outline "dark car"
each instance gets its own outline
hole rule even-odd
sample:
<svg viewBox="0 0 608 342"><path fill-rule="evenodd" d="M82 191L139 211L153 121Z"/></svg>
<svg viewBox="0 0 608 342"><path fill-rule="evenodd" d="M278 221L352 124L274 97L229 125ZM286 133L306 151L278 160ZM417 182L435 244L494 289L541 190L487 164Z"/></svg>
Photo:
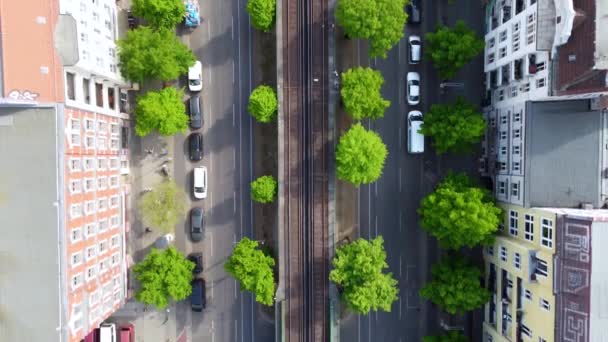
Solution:
<svg viewBox="0 0 608 342"><path fill-rule="evenodd" d="M206 285L204 279L200 278L197 278L192 281L192 291L190 297L192 311L198 312L202 312L202 311L206 306L206 293L205 289Z"/></svg>
<svg viewBox="0 0 608 342"><path fill-rule="evenodd" d="M419 0L411 0L409 5L407 5L408 23L417 24L421 23L422 16L421 1Z"/></svg>
<svg viewBox="0 0 608 342"><path fill-rule="evenodd" d="M198 274L202 272L203 270L203 257L202 253L192 253L188 256L188 260L189 260L195 264L193 271L194 274Z"/></svg>
<svg viewBox="0 0 608 342"><path fill-rule="evenodd" d="M189 159L192 161L199 161L202 159L203 155L203 137L201 133L194 133L189 136Z"/></svg>
<svg viewBox="0 0 608 342"><path fill-rule="evenodd" d="M204 214L203 209L199 207L194 207L191 212L191 237L192 241L197 242L201 241L203 234L204 218Z"/></svg>
<svg viewBox="0 0 608 342"><path fill-rule="evenodd" d="M202 128L203 124L202 111L201 103L201 99L199 95L192 95L189 101L190 121L190 125L192 129L198 129Z"/></svg>

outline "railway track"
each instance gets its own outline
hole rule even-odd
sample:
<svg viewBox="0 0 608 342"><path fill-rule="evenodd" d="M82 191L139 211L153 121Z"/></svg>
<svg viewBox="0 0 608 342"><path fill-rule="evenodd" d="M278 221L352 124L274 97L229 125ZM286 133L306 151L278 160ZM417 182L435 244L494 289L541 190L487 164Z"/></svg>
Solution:
<svg viewBox="0 0 608 342"><path fill-rule="evenodd" d="M283 8L283 24L284 40L283 53L284 77L283 90L284 94L285 136L281 137L285 144L286 206L284 227L287 259L286 294L287 306L285 339L292 342L323 342L328 340L328 302L327 217L328 191L327 162L328 155L327 146L327 93L327 0L285 0Z"/></svg>

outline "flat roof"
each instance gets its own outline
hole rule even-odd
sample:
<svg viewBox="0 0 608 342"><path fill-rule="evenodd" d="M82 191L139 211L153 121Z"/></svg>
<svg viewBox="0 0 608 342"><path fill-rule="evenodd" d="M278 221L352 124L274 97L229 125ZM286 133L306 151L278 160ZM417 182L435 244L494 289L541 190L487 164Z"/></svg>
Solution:
<svg viewBox="0 0 608 342"><path fill-rule="evenodd" d="M582 203L592 203L596 208L601 206L601 171L605 166L600 154L604 137L604 114L599 111L590 109L590 100L567 100L569 101L527 102L526 117L525 147L526 151L524 207L577 207Z"/></svg>
<svg viewBox="0 0 608 342"><path fill-rule="evenodd" d="M63 206L60 200L63 185L58 185L58 170L62 166L58 148L58 125L63 125L61 107L42 108L0 108L0 155L3 161L0 170L0 252L0 341L59 341L62 333L66 342L67 331L57 328L65 326L64 315L64 275L61 271L64 258L62 214Z"/></svg>

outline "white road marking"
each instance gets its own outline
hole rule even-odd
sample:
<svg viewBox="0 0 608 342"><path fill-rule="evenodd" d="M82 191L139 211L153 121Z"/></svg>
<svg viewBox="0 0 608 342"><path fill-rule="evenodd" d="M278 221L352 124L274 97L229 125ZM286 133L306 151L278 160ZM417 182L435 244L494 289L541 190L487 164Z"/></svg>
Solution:
<svg viewBox="0 0 608 342"><path fill-rule="evenodd" d="M238 323L236 319L234 321L234 327L235 337L235 341L238 341Z"/></svg>
<svg viewBox="0 0 608 342"><path fill-rule="evenodd" d="M371 315L368 315L368 342L369 342L373 341L371 339L371 332L372 328L371 321Z"/></svg>
<svg viewBox="0 0 608 342"><path fill-rule="evenodd" d="M377 197L377 193L378 185L379 180L376 182L374 182L374 191L375 197Z"/></svg>
<svg viewBox="0 0 608 342"><path fill-rule="evenodd" d="M400 213L399 218L399 230L401 233L402 229L402 213Z"/></svg>
<svg viewBox="0 0 608 342"><path fill-rule="evenodd" d="M214 295L214 288L213 284L214 284L212 280L211 282L211 299L213 299ZM212 320L212 324L213 326L213 322Z"/></svg>
<svg viewBox="0 0 608 342"><path fill-rule="evenodd" d="M368 186L368 238L372 237L371 236L371 186Z"/></svg>
<svg viewBox="0 0 608 342"><path fill-rule="evenodd" d="M233 148L233 170L237 169L236 168L236 148Z"/></svg>
<svg viewBox="0 0 608 342"><path fill-rule="evenodd" d="M234 16L232 16L231 32L232 40L234 40Z"/></svg>
<svg viewBox="0 0 608 342"><path fill-rule="evenodd" d="M212 320L211 323L212 340L212 342L216 341L215 340L215 333L214 320Z"/></svg>
<svg viewBox="0 0 608 342"><path fill-rule="evenodd" d="M402 274L402 255L400 255L399 260L399 275L401 278Z"/></svg>
<svg viewBox="0 0 608 342"><path fill-rule="evenodd" d="M208 41L211 41L211 35L210 20L207 20L207 27L208 37Z"/></svg>
<svg viewBox="0 0 608 342"><path fill-rule="evenodd" d="M255 322L254 317L254 309L253 311L254 305L254 300L252 295L251 298L251 322ZM251 326L252 332L251 330L252 341L255 341L255 324L251 324Z"/></svg>
<svg viewBox="0 0 608 342"><path fill-rule="evenodd" d="M232 114L233 112L233 127L237 126L236 125L236 118L235 105L233 102ZM236 148L234 149L236 150ZM236 153L236 151L234 152Z"/></svg>
<svg viewBox="0 0 608 342"><path fill-rule="evenodd" d="M213 256L213 245L214 247L213 240L213 234L211 233L209 233L210 241L210 255Z"/></svg>
<svg viewBox="0 0 608 342"><path fill-rule="evenodd" d="M378 219L377 214L376 212L375 219L375 236L373 237L377 237L378 235Z"/></svg>
<svg viewBox="0 0 608 342"><path fill-rule="evenodd" d="M235 82L235 74L236 76L235 68L235 64L233 59L232 63L233 79L233 85Z"/></svg>
<svg viewBox="0 0 608 342"><path fill-rule="evenodd" d="M358 325L357 323L358 329L358 342L361 342L361 315L357 315L358 319Z"/></svg>
<svg viewBox="0 0 608 342"><path fill-rule="evenodd" d="M402 190L402 170L400 166L399 169L399 176L398 180L399 184L399 191L401 194Z"/></svg>
<svg viewBox="0 0 608 342"><path fill-rule="evenodd" d="M399 151L401 151L403 146L401 142L402 142L402 129L401 124L399 124L398 139Z"/></svg>
<svg viewBox="0 0 608 342"><path fill-rule="evenodd" d="M238 296L237 286L237 283L235 279L234 281L234 296L236 300ZM236 320L235 321L236 323Z"/></svg>
<svg viewBox="0 0 608 342"><path fill-rule="evenodd" d="M237 210L236 201L236 191L233 191L233 211L236 215L236 208Z"/></svg>
<svg viewBox="0 0 608 342"><path fill-rule="evenodd" d="M399 320L403 319L402 318L402 299L400 295L399 298L399 315L398 313L399 317Z"/></svg>

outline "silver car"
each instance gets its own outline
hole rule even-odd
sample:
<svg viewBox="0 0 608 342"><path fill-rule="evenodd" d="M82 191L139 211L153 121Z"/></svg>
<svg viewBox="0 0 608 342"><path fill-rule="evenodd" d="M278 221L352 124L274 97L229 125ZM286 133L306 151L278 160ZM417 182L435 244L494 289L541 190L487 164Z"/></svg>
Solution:
<svg viewBox="0 0 608 342"><path fill-rule="evenodd" d="M420 100L420 77L419 73L415 72L407 72L407 85L406 89L407 93L407 101L409 105L415 105L419 104Z"/></svg>

